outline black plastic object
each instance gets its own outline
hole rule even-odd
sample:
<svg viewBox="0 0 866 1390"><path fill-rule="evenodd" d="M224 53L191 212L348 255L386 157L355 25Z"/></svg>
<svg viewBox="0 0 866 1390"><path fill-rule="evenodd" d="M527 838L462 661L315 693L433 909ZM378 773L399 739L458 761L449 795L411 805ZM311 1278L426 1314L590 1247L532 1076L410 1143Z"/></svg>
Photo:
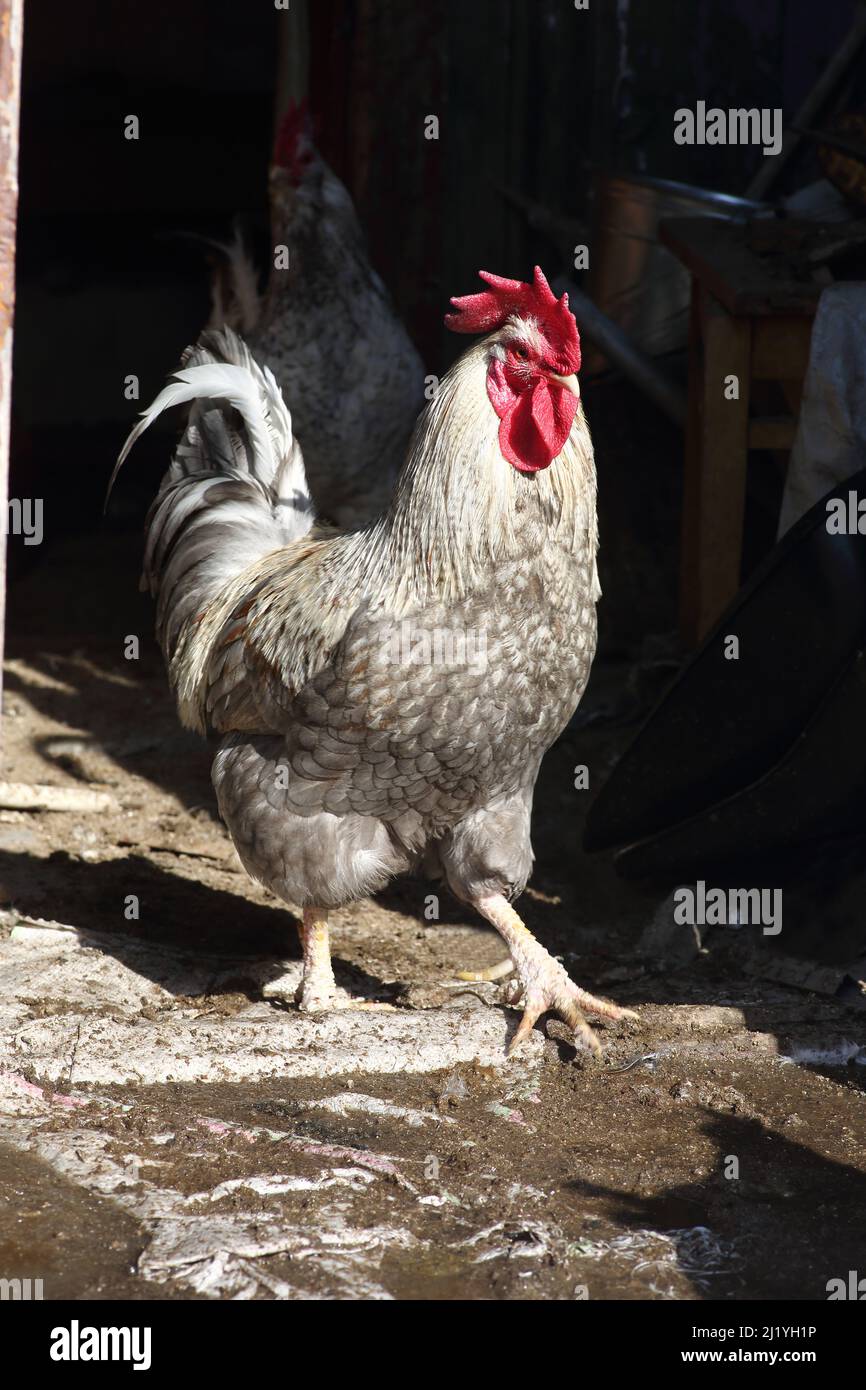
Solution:
<svg viewBox="0 0 866 1390"><path fill-rule="evenodd" d="M631 846L618 862L628 875L675 873L793 844L842 829L866 810L866 535L829 533L827 503L832 498L866 497L866 469L825 496L782 540L756 570L697 653L686 664L621 759L589 813L584 841L587 850ZM739 639L739 659L725 659L726 638Z"/></svg>

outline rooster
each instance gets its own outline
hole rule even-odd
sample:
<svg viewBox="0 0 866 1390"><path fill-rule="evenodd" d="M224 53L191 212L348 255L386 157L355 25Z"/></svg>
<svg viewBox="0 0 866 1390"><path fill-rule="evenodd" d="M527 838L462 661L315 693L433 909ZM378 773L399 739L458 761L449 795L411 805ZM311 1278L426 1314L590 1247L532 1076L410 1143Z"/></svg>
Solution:
<svg viewBox="0 0 866 1390"><path fill-rule="evenodd" d="M455 299L445 323L457 333L486 334L459 358L420 417L391 503L379 519L340 534L315 525L299 441L275 380L230 329L207 331L132 430L111 481L137 438L167 406L192 401L187 427L148 518L143 580L157 600L157 632L183 724L220 737L212 774L220 811L247 872L285 902L302 907L303 978L297 995L301 1010L319 1012L335 1002L328 913L382 889L392 876L431 863L461 901L472 905L503 936L525 1006L511 1049L519 1046L544 1012L556 1011L591 1049L599 1049L585 1012L616 1019L634 1014L584 992L527 929L512 905L531 872L530 814L540 759L569 721L587 682L596 640L596 486L592 445L578 395L579 336L566 296L557 300L538 267L530 285L482 272L484 291Z"/></svg>
<svg viewBox="0 0 866 1390"><path fill-rule="evenodd" d="M306 102L290 106L277 132L269 183L271 230L276 255L264 300L258 296L257 275L237 235L231 244L219 247L226 259L214 283L214 307L209 326L231 326L241 332L257 360L272 369L291 411L294 431L302 446L316 511L348 526L378 515L388 504L413 426L423 404L424 369L382 281L369 263L364 237L350 195L315 147Z"/></svg>

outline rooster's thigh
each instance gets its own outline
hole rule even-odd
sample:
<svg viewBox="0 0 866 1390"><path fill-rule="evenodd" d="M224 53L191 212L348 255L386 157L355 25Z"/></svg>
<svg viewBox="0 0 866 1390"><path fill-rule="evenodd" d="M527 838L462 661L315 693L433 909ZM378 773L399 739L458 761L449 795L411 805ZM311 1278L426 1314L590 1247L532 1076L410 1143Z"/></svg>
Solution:
<svg viewBox="0 0 866 1390"><path fill-rule="evenodd" d="M517 795L474 810L449 831L438 844L439 856L450 887L458 898L474 903L493 894L501 894L510 900L522 893L530 874L534 857L530 840L531 792L524 791Z"/></svg>
<svg viewBox="0 0 866 1390"><path fill-rule="evenodd" d="M225 738L213 762L212 775L220 812L243 864L250 875L283 900L299 906L337 907L380 891L392 876L410 867L410 857L396 846L384 823L375 817L349 813L341 816L317 809L312 795L309 814L299 814L289 806L297 776L285 759L285 741L277 736L233 734ZM306 783L305 792L314 792L316 783Z"/></svg>

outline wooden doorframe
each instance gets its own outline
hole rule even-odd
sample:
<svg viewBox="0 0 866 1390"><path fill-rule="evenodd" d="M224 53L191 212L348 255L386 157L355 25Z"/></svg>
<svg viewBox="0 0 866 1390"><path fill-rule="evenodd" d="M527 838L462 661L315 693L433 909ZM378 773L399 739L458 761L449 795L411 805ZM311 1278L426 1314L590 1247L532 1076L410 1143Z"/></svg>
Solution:
<svg viewBox="0 0 866 1390"><path fill-rule="evenodd" d="M2 665L4 650L6 602L6 538L8 511L8 483L11 423L12 357L15 292L15 270L21 65L23 25L23 0L0 0L0 509L0 608L0 702L2 702Z"/></svg>

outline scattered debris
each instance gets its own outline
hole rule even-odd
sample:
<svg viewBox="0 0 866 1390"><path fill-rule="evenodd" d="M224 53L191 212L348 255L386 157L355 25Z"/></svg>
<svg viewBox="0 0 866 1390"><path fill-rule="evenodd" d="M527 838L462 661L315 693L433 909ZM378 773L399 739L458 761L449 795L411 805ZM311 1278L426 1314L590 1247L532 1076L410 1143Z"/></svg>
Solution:
<svg viewBox="0 0 866 1390"><path fill-rule="evenodd" d="M528 1125L520 1111L509 1107L499 1102L489 1102L486 1107L489 1112L514 1124L519 1125L534 1133L532 1127Z"/></svg>
<svg viewBox="0 0 866 1390"><path fill-rule="evenodd" d="M822 1066L846 1066L852 1062L866 1066L866 1045L858 1043L844 1041L832 1046L822 1047L793 1046L788 1053L782 1054L779 1058L780 1063Z"/></svg>
<svg viewBox="0 0 866 1390"><path fill-rule="evenodd" d="M624 1065L611 1067L605 1069L611 1072L626 1072L631 1070L640 1065L646 1064L651 1071L655 1069L655 1065L658 1059L658 1053L647 1053L636 1057Z"/></svg>
<svg viewBox="0 0 866 1390"><path fill-rule="evenodd" d="M333 1168L329 1174L323 1173L318 1178L310 1178L281 1174L261 1175L224 1181L209 1191L193 1194L188 1198L189 1202L199 1201L213 1203L240 1190L249 1190L260 1196L276 1196L291 1192L315 1192L339 1184L347 1184L355 1190L361 1190L376 1178L372 1172L359 1167L351 1168Z"/></svg>
<svg viewBox="0 0 866 1390"><path fill-rule="evenodd" d="M50 785L33 785L21 783L0 782L0 807L19 810L87 813L119 809L116 799L109 793L77 787L62 787Z"/></svg>
<svg viewBox="0 0 866 1390"><path fill-rule="evenodd" d="M325 1110L336 1115L346 1115L355 1111L359 1111L376 1116L400 1121L415 1128L428 1124L454 1124L450 1117L434 1112L423 1111L393 1104L376 1097L356 1092L342 1092L334 1096L320 1098L306 1103L304 1110Z"/></svg>
<svg viewBox="0 0 866 1390"><path fill-rule="evenodd" d="M737 1267L739 1256L734 1243L724 1240L703 1225L665 1232L649 1229L640 1229L605 1240L581 1240L571 1247L574 1254L595 1260L611 1255L630 1262L635 1275L651 1272L681 1272L704 1289L713 1277ZM661 1291L655 1283L650 1287L663 1298L676 1296L671 1290Z"/></svg>

